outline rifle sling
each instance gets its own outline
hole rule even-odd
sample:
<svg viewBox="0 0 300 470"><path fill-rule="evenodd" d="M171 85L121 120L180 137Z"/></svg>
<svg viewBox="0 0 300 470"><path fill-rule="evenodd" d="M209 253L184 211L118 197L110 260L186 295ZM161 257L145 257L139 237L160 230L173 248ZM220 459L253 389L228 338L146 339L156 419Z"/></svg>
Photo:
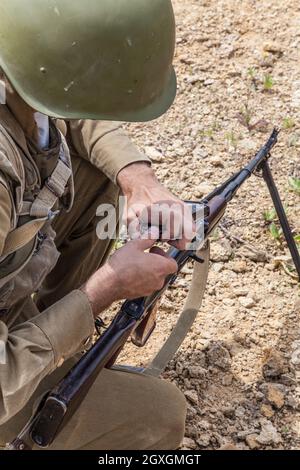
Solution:
<svg viewBox="0 0 300 470"><path fill-rule="evenodd" d="M195 263L191 285L184 308L178 319L177 323L169 337L155 357L151 361L149 365L143 370L143 374L157 377L160 376L169 362L174 356L189 332L196 318L201 307L206 287L209 268L210 250L209 241L206 246L196 254L203 259L204 263Z"/></svg>

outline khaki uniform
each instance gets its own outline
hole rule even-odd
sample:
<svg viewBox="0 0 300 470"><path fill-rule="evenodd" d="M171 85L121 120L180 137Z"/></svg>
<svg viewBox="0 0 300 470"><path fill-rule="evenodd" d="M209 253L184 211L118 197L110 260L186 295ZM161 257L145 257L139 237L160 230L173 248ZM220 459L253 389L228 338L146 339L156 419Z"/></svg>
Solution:
<svg viewBox="0 0 300 470"><path fill-rule="evenodd" d="M7 107L0 106L0 172L0 339L6 350L6 364L0 364L0 448L17 435L30 416L39 396L57 382L74 363L75 354L82 349L94 330L94 320L87 297L78 289L105 260L111 248L111 241L99 241L96 235L96 209L102 203L117 204L119 192L115 182L120 170L130 163L147 160L135 148L119 125L115 123L88 121L57 122L57 126L51 123L51 149L43 152L26 139L22 130ZM174 449L179 445L183 435L186 404L183 395L172 385L153 378L125 372L105 370L100 375L83 403L51 448L60 449ZM58 126L65 135L71 157L73 178L69 180L56 208L67 207L68 212L62 210L52 223L41 230L42 237L19 272L18 267L24 254L24 248L1 258L10 232L26 222L27 215L18 216L18 199L21 187L26 204L34 204L34 199L57 164L64 137L57 130ZM11 154L16 151L21 155L24 179L21 183L14 180L10 164ZM10 280L1 287L1 277ZM35 301L31 297L36 292Z"/></svg>

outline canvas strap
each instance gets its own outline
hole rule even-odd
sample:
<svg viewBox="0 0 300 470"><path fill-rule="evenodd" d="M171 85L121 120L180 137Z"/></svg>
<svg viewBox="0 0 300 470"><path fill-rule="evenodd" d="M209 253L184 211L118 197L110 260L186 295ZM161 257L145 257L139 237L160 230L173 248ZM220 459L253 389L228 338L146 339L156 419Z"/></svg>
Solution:
<svg viewBox="0 0 300 470"><path fill-rule="evenodd" d="M33 203L24 201L21 211L18 215L29 215L33 218L29 222L15 229L8 234L1 257L1 259L13 253L27 245L35 237L45 224L53 215L52 209L56 203L63 195L70 181L72 187L72 176L71 161L68 148L63 138L59 160L52 174L46 181L43 187L35 199Z"/></svg>
<svg viewBox="0 0 300 470"><path fill-rule="evenodd" d="M198 256L204 260L203 264L195 263L192 280L190 288L183 311L180 315L176 325L168 338L160 350L143 371L144 375L149 375L157 377L163 372L169 362L174 356L189 332L196 318L201 307L207 283L209 267L210 252L209 241L206 247L202 249L198 252Z"/></svg>

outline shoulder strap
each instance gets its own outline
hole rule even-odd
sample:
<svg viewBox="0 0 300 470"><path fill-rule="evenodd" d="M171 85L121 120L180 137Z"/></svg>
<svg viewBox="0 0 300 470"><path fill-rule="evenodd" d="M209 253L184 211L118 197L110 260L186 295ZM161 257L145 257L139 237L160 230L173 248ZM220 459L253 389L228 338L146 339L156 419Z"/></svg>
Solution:
<svg viewBox="0 0 300 470"><path fill-rule="evenodd" d="M35 219L17 228L9 233L6 239L2 253L0 258L4 258L13 253L19 250L25 246L33 240L45 224L48 219L44 218L42 219Z"/></svg>

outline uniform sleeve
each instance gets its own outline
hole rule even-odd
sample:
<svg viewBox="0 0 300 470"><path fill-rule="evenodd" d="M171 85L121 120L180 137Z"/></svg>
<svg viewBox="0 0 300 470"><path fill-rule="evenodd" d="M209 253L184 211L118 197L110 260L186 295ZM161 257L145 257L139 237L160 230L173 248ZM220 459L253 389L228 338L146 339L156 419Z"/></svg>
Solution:
<svg viewBox="0 0 300 470"><path fill-rule="evenodd" d="M149 159L144 155L140 153L136 146L132 143L127 134L122 128L122 123L106 121L77 120L67 122L68 131L67 138L69 143L81 157L87 159L96 167L100 170L112 181L116 183L118 173L124 168L130 164L138 162L144 162L151 163Z"/></svg>
<svg viewBox="0 0 300 470"><path fill-rule="evenodd" d="M81 348L86 340L91 336L94 330L94 320L92 312L87 296L81 291L75 290L48 309L25 322L16 326L8 327L1 318L6 313L0 308L0 425L6 422L25 406L41 381L50 373L62 364L66 358L70 357ZM11 208L9 194L5 187L0 183L0 255L10 226L10 216Z"/></svg>

